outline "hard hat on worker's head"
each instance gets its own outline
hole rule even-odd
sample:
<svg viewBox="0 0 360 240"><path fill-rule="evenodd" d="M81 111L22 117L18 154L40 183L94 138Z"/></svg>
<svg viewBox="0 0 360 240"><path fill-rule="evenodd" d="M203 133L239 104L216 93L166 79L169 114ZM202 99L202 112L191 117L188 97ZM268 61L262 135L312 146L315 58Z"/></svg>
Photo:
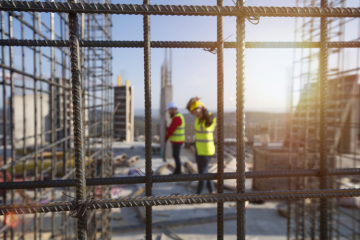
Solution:
<svg viewBox="0 0 360 240"><path fill-rule="evenodd" d="M204 104L203 103L199 101L195 101L195 102L191 104L190 108L190 112L191 112L196 109L200 107L204 107Z"/></svg>
<svg viewBox="0 0 360 240"><path fill-rule="evenodd" d="M166 107L167 112L168 110L174 108L172 109L177 109L177 107L173 102L169 102Z"/></svg>
<svg viewBox="0 0 360 240"><path fill-rule="evenodd" d="M189 111L190 113L194 110L200 107L204 107L204 104L198 100L201 98L197 97L193 97L195 98L191 98L186 107Z"/></svg>

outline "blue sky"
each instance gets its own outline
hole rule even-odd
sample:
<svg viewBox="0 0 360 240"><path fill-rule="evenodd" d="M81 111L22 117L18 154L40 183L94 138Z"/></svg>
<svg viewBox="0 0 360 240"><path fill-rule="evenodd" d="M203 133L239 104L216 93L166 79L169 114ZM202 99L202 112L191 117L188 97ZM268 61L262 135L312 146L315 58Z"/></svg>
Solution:
<svg viewBox="0 0 360 240"><path fill-rule="evenodd" d="M247 49L246 54L246 109L251 110L274 111L285 111L289 74L292 64L293 49ZM216 109L217 99L216 91L217 79L216 55L206 52L201 49L173 49L173 100L181 108L185 107L188 100L194 96L201 96L208 109ZM216 41L216 17L170 16L151 16L151 40L156 41ZM135 88L135 108L143 108L144 104L143 97L144 93L143 86L143 49L113 49L114 84L118 74L129 80ZM260 23L256 25L246 22L246 41L294 41L294 18L261 18ZM236 103L236 49L225 49L224 54L224 75L225 79L224 94L225 110L230 111L235 109ZM113 15L113 40L142 40L142 16L127 16ZM164 58L164 49L151 49L152 88L152 100L153 108L158 108L160 100L159 92L160 88L160 68ZM177 1L159 1L151 0L152 4L212 5L217 4L215 0L189 1L185 0ZM250 0L246 3L253 6L260 5L295 6L295 1L289 0L276 1L260 0ZM224 17L224 38L236 32L236 17ZM140 3L143 1L118 1L116 3ZM233 35L226 41L235 41L237 36ZM224 5L235 5L230 1L225 1Z"/></svg>

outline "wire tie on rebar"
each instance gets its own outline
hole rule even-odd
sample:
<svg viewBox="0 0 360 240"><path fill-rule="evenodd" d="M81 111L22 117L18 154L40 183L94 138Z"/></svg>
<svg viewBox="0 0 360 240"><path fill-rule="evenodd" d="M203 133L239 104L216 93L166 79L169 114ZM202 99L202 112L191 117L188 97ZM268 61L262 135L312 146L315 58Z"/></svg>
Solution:
<svg viewBox="0 0 360 240"><path fill-rule="evenodd" d="M72 208L69 215L74 218L78 218L83 216L86 212L87 208L93 204L94 202L94 198L92 198L82 201L77 200L73 197L68 195L63 192L62 192L64 195L75 200L72 200L71 203Z"/></svg>
<svg viewBox="0 0 360 240"><path fill-rule="evenodd" d="M143 176L138 173L140 177L141 176L144 177L146 183L151 184L149 185L153 186L153 183L147 178L145 173L139 168L138 169L143 175ZM151 170L151 178L152 176L154 172L155 171Z"/></svg>
<svg viewBox="0 0 360 240"><path fill-rule="evenodd" d="M260 19L260 15L258 14L252 13L251 15L248 9L245 9L245 11L240 9L234 1L233 2L238 8L245 16L245 17L251 24L256 25L259 23ZM217 43L211 48L205 48L202 50L207 51L213 54L217 54L217 50L219 46L225 42L225 40L226 40L231 37L234 33L228 37L220 42L221 43Z"/></svg>
<svg viewBox="0 0 360 240"><path fill-rule="evenodd" d="M225 39L223 40L219 43L215 43L215 45L211 48L205 48L202 50L207 51L213 54L217 54L217 50L219 46L223 43L229 38L233 35L234 35L234 33L232 34Z"/></svg>

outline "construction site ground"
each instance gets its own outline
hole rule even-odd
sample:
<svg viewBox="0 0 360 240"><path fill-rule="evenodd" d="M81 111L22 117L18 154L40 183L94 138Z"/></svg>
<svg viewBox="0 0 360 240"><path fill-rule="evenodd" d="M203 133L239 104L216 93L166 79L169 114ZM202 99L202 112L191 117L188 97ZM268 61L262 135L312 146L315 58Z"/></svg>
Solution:
<svg viewBox="0 0 360 240"><path fill-rule="evenodd" d="M153 239L217 239L216 204L194 204L192 205L173 205L157 207L153 207ZM270 240L274 239L281 240L286 238L286 218L279 215L277 210L277 206L282 203L277 201L271 202L260 204L248 203L246 213L246 229L247 239L251 240L262 239ZM145 239L145 208L121 208L112 211L112 239ZM135 176L142 175L145 170L145 147L144 143L138 142L131 143L113 142L114 157L125 153L128 159L134 156L139 156L138 160L129 167L120 167L115 170L115 176L119 177L132 175ZM176 182L174 183L155 183L153 186L153 194L159 196L159 195L196 194L197 182ZM224 227L225 239L236 239L236 204L228 202L224 204ZM152 168L155 174L167 175L172 174L174 162L171 156L171 150L168 146L167 151L167 162L163 161L159 154L152 155ZM138 184L134 185L121 185L113 186L112 191L112 197L140 196L144 194L144 184ZM191 165L196 169L194 152L190 149L183 148L181 154L181 160L183 165L188 161L192 163ZM235 172L235 160L226 155L226 164L225 171L230 172ZM225 183L227 190L235 186L235 180L226 180ZM216 159L214 157L212 165L209 169L216 172ZM252 180L247 178L246 183L247 190L251 189ZM183 166L183 172L188 173L188 168ZM208 193L206 188L203 193Z"/></svg>
<svg viewBox="0 0 360 240"><path fill-rule="evenodd" d="M206 204L172 205L157 207L153 207L153 239L217 239L217 215L216 204ZM286 239L287 220L284 216L286 212L286 203L279 201L269 201L262 203L247 203L246 212L246 239L254 240L259 239L271 240L280 239ZM113 151L116 165L114 177L143 176L145 171L145 144L141 142L126 143L122 142L113 142ZM145 239L145 209L141 207L113 209L111 216L112 239ZM196 193L197 182L153 183L153 195L159 196L170 195L184 195ZM167 175L172 174L175 165L172 156L171 147L168 142L166 153L166 163L160 155L158 145L153 144L152 167L155 175ZM49 213L42 216L42 228L38 229L45 239L51 238L52 227L51 218L55 220L55 226L60 226L64 220L69 223L70 228L69 233L75 238L75 220L61 213ZM236 239L236 203L226 202L224 206L224 227L225 239ZM111 191L112 198L144 196L145 184L129 184L127 185L113 185ZM336 215L336 219L349 226L353 224L349 216L357 216L356 211L351 210L354 206L360 208L360 198L344 198L339 202L343 215ZM197 172L193 148L183 148L181 152L182 172L186 174ZM64 197L63 193L64 189L57 188L52 191L48 189L44 189L39 192L36 201L43 203L53 200L58 201L63 201ZM225 145L224 172L236 172L235 145ZM354 166L352 159L360 156L359 152L357 155L345 154L336 157L339 167L359 167L359 162ZM21 219L16 228L16 237L20 237L22 226L26 229L32 229L34 221L31 215L25 215L24 224ZM341 188L358 188L359 179L350 178L346 176L339 179ZM251 148L247 148L246 159L246 171L251 171L253 166ZM236 191L236 180L224 180L225 192ZM211 161L209 172L217 173L216 156ZM15 205L24 203L17 191L15 195ZM248 192L252 189L252 179L246 179L246 188ZM55 239L61 238L61 228L55 228ZM34 191L26 189L25 194L34 199ZM33 238L34 232L26 231L25 239ZM344 228L341 232L348 237L352 234L349 230ZM73 188L68 188L64 190L68 194L73 193ZM97 229L100 238L101 229ZM209 193L206 188L203 194ZM0 154L4 150L0 148Z"/></svg>

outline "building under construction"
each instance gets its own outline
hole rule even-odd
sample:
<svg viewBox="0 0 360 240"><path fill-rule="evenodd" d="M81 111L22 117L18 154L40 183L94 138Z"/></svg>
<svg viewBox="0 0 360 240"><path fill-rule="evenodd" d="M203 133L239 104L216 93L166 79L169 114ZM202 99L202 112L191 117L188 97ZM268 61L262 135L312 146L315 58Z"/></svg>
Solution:
<svg viewBox="0 0 360 240"><path fill-rule="evenodd" d="M119 141L134 142L134 89L130 84L128 80L127 80L125 85L121 85L121 78L122 77L118 76L118 86L114 88L114 106L115 104L114 113L114 139Z"/></svg>
<svg viewBox="0 0 360 240"><path fill-rule="evenodd" d="M2 119L1 178L0 186L2 201L0 212L2 225L0 231L3 239L235 239L360 239L360 198L359 137L359 88L360 8L351 1L339 0L297 0L294 7L245 6L245 1L239 0L227 6L220 0L207 6L154 5L148 0L144 0L142 4L114 4L109 1L70 1L0 1L1 20L1 62L0 69L2 96L0 102ZM211 162L208 173L198 174L192 143L182 151L182 175L170 174L175 165L153 150L157 147L152 142L152 115L151 88L151 48L200 48L217 55L217 104L216 153ZM283 139L276 133L277 145L269 142L255 146L246 141L245 118L245 52L246 48L294 48L293 87L289 115ZM113 87L112 48L142 48L144 52L144 76L145 142L135 142L121 142L115 139L116 118L125 119L118 109L116 88ZM180 16L205 16L216 18L217 38L216 42L150 41L151 15ZM256 24L260 21L268 21L268 17L280 18L284 21L290 17L296 19L294 42L248 42L245 29L246 24ZM236 120L230 130L226 130L224 119L224 47L236 50ZM143 19L143 41L114 41L112 34L112 14L135 15ZM236 42L224 41L223 17L236 17ZM194 195L194 182L215 180L217 194ZM171 85L171 69L166 63L163 68L162 88ZM347 60L347 51L355 52L356 58ZM265 135L271 130L263 128L257 133ZM123 114L134 114L126 106ZM160 105L164 106L167 99L162 96ZM188 141L193 141L192 136L187 136ZM164 122L161 131L166 131Z"/></svg>

